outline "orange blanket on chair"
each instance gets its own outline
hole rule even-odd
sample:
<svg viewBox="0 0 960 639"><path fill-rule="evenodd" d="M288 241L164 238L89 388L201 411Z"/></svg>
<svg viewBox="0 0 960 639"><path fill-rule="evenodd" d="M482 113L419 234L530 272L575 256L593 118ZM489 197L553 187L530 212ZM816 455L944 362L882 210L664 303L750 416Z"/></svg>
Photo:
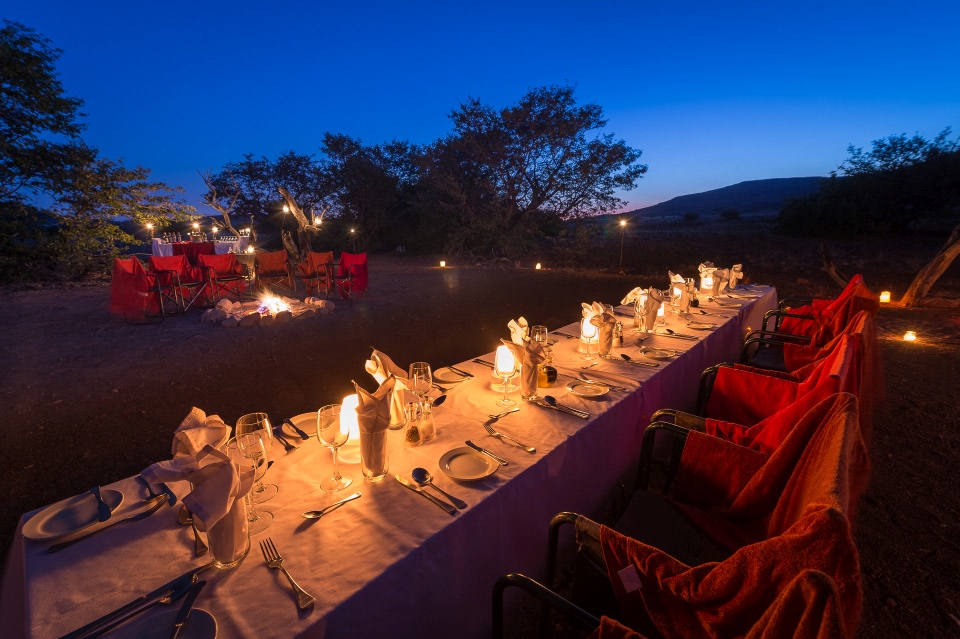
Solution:
<svg viewBox="0 0 960 639"><path fill-rule="evenodd" d="M701 433L689 433L676 482L675 504L706 535L734 551L727 560L690 566L654 547L602 526L601 541L608 574L628 623L636 628L645 613L665 637L736 637L759 636L753 631L763 619L797 618L800 597L779 598L804 571L821 571L836 584L837 605L823 607L834 615L842 636L853 637L863 608L859 561L848 517L869 476L869 462L858 425L855 396L842 392L819 403L799 421L765 463L739 486L728 486L729 503L703 503L703 482L723 482L727 471L742 455L755 456L756 452Z"/></svg>
<svg viewBox="0 0 960 639"><path fill-rule="evenodd" d="M823 325L828 323L839 314L849 316L860 310L866 310L874 316L879 309L879 298L868 289L861 274L853 277L838 297L832 300L814 299L811 304L790 309L791 313L814 316L816 320L807 320L798 318L784 317L781 321L778 328L780 332L811 337Z"/></svg>

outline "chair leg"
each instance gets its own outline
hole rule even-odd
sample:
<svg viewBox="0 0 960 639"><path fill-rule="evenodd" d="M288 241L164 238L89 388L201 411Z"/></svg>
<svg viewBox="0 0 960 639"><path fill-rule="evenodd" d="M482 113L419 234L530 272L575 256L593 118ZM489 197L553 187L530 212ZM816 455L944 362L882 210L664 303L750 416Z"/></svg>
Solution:
<svg viewBox="0 0 960 639"><path fill-rule="evenodd" d="M558 610L584 630L591 631L596 629L600 624L600 620L586 611L534 580L524 575L515 572L499 577L494 586L492 606L492 636L496 639L502 639L504 635L504 603L503 599L504 591L509 587L517 587L534 596L542 602L546 608Z"/></svg>

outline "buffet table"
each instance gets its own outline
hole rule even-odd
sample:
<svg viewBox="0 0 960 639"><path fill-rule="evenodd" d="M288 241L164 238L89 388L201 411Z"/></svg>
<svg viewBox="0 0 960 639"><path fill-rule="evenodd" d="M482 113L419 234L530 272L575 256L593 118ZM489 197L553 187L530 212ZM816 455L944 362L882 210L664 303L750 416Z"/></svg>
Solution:
<svg viewBox="0 0 960 639"><path fill-rule="evenodd" d="M313 437L288 454L275 441L266 481L279 485L279 495L259 506L276 517L266 532L254 537L249 556L234 570L207 570L200 576L208 582L195 604L215 617L220 637L489 637L491 589L497 576L514 571L542 577L550 517L567 510L597 516L619 479L637 464L643 430L654 410L664 407L692 408L701 370L721 361L736 361L746 328L760 326L763 313L776 305L776 290L765 286L738 308L703 303L702 308L725 315L695 316L698 321L718 324L711 330L692 330L680 316L667 313L666 328L699 337L695 341L654 334L643 339L645 348L681 350L677 356L654 361L641 355L636 334L625 319L623 352L638 360L660 364L656 368L603 359L587 373L627 388L589 399L567 390L585 363L575 340L558 333L578 334L577 323L557 329L553 351L559 377L552 387L538 390L591 415L588 420L520 401L520 411L498 420L497 429L537 448L535 455L487 435L482 425L501 396L489 368L472 360L456 365L476 377L438 382L449 388L445 403L434 410L437 438L416 448L405 447L401 431L390 431L390 473L378 484L364 481L347 448L341 452L341 470L353 474L354 484L337 494L322 493L318 484L332 469L331 453ZM20 532L35 512L22 517L5 571L0 608L7 636L58 637L110 611L210 559L194 559L192 529L177 524L177 507L165 507L145 520L114 527L53 555L45 553L49 542L29 541ZM453 481L438 466L440 457L470 439L510 461L488 477L475 481ZM409 477L414 467L428 468L438 485L469 505L453 517L396 482L394 473ZM311 609L299 611L284 576L266 566L256 542L270 535L285 560L284 565L317 601ZM103 488L121 491L124 499L115 518L145 496L144 488L133 477ZM302 511L321 508L359 489L363 496L314 521L301 518ZM315 431L313 414L294 417L305 430ZM492 352L478 357L493 362Z"/></svg>

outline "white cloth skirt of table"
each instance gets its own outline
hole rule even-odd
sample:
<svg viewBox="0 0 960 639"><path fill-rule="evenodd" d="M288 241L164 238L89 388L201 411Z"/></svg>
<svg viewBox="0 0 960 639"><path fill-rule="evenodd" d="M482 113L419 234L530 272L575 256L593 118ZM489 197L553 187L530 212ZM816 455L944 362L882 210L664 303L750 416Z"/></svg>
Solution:
<svg viewBox="0 0 960 639"><path fill-rule="evenodd" d="M763 313L777 304L775 290L768 288L760 299L746 301L743 309L722 308L731 318L695 342L660 336L648 336L644 345L685 351L681 356L654 369L604 359L590 372L613 379L633 390L590 400L575 396L565 388L583 364L574 339L560 339L554 350L560 377L546 392L593 415L589 421L527 403L497 424L502 430L538 448L534 455L486 435L481 422L498 409L490 369L470 361L459 365L477 376L452 388L444 405L436 409L437 439L418 448L404 448L400 431L390 432L390 477L376 484L364 482L358 464L342 464L356 482L343 493L361 490L364 496L314 521L303 520L301 512L322 507L342 497L321 492L319 482L331 469L331 452L312 439L286 455L278 443L272 452L276 461L267 478L280 486L280 494L262 506L276 516L266 534L254 538L250 555L235 570L204 573L208 583L196 605L213 613L219 623L219 637L394 637L489 637L491 589L498 575L515 570L542 578L550 517L563 510L597 516L617 484L637 463L642 434L652 412L661 407L692 408L700 371L716 362L736 360L746 327L759 326ZM45 554L46 544L24 540L18 529L5 572L0 611L12 636L57 637L114 609L195 566L191 528L177 525L175 508L166 508L145 520L109 530L54 555ZM442 474L437 463L444 452L463 445L470 438L511 462L480 482L458 483ZM398 484L392 473L407 475L417 466L427 468L440 486L469 503L455 518ZM318 599L311 611L298 612L285 578L265 565L256 543L269 534L298 582ZM125 493L124 509L144 496L137 482L130 478L109 486ZM667 328L694 334L678 316L667 316ZM627 328L625 352L640 357L635 335ZM576 323L562 329L574 333Z"/></svg>
<svg viewBox="0 0 960 639"><path fill-rule="evenodd" d="M165 242L159 238L153 238L152 243L152 255L160 257L169 256L173 256L173 244Z"/></svg>

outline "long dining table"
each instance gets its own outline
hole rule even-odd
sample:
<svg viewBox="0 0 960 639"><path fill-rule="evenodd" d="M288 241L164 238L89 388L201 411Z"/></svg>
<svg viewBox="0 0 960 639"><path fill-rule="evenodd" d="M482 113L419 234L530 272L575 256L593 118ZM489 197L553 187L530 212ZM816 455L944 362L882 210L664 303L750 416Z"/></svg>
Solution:
<svg viewBox="0 0 960 639"><path fill-rule="evenodd" d="M563 510L599 517L609 496L637 464L644 427L655 410L665 407L692 409L700 372L721 361L736 361L747 328L761 326L763 314L776 306L776 289L757 286L717 304L704 300L700 309L711 313L682 316L667 306L664 323L653 335L636 331L624 316L624 345L616 351L656 367L615 359L598 359L592 368L577 347L579 323L552 328L554 365L559 375L553 385L537 391L590 414L587 420L516 398L520 409L495 423L498 430L536 448L535 454L487 434L482 422L502 409L496 403L503 396L489 366L470 360L453 364L474 377L445 377L446 401L435 408L436 438L417 447L406 447L402 431L389 431L389 474L379 482L366 482L349 448L342 450L340 469L353 475L353 485L338 493L323 493L319 482L332 471L332 454L314 437L304 441L291 436L298 449L289 453L275 440L266 480L279 486L279 494L258 506L275 516L267 531L253 537L250 552L237 568L208 570L201 575L207 582L195 604L216 619L218 637L489 637L491 591L496 578L509 571L543 577L549 520ZM209 561L209 556L195 559L192 528L177 523L178 503L145 519L106 530L53 555L46 552L50 542L25 539L21 530L40 510L22 516L4 571L0 610L6 636L59 637ZM485 478L469 481L452 480L440 469L440 457L463 444L469 439L509 461ZM416 466L431 471L435 484L468 504L452 516L398 483L393 474L409 477ZM292 576L317 599L311 608L299 611L286 579L264 562L257 542L271 536ZM103 487L124 495L113 517L132 512L147 493L135 476ZM581 371L624 388L589 398L570 389ZM324 507L357 490L363 495L316 520L305 520L300 513ZM676 350L676 355L661 359L646 358L640 349ZM312 413L293 418L311 433L316 429ZM189 487L173 483L170 487L181 496ZM695 338L686 339L665 333L666 328ZM493 352L475 358L493 363Z"/></svg>

